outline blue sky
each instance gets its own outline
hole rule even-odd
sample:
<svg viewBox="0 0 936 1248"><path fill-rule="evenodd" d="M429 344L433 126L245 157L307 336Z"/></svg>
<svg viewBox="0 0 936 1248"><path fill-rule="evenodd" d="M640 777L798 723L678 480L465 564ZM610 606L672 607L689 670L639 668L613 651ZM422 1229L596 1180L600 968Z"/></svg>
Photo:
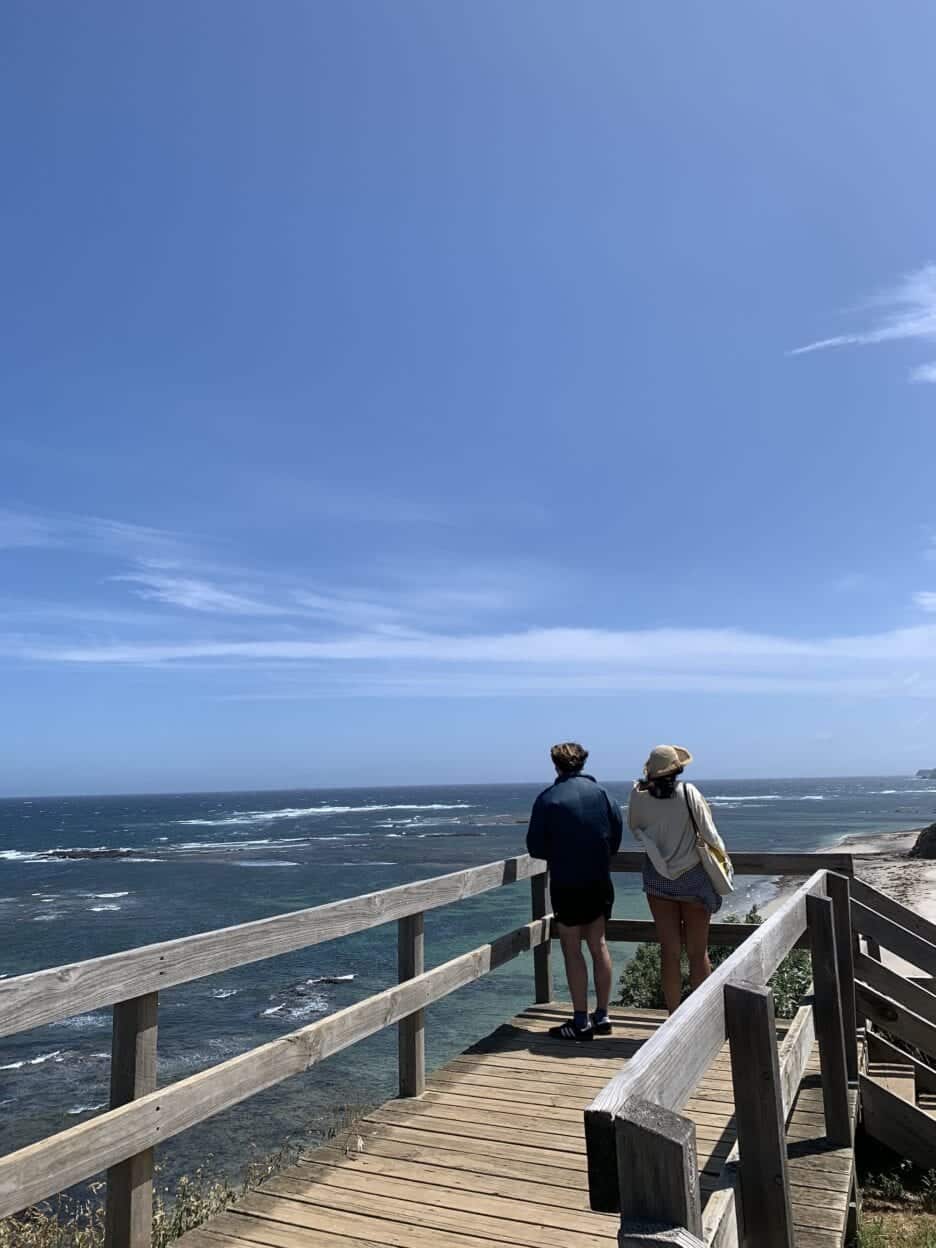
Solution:
<svg viewBox="0 0 936 1248"><path fill-rule="evenodd" d="M4 177L0 317L0 659L3 793L538 779L553 739L583 739L601 776L631 776L658 739L690 745L702 776L896 773L936 764L936 504L936 249L931 124L936 10L921 1L689 5L411 0L48 5L10 0L0 10L0 142Z"/></svg>

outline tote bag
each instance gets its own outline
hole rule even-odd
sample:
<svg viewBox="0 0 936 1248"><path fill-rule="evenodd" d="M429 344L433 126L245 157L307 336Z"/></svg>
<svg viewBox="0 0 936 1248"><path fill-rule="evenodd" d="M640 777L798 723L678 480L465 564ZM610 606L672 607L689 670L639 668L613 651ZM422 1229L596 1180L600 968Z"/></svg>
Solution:
<svg viewBox="0 0 936 1248"><path fill-rule="evenodd" d="M683 792L696 838L696 845L703 868L708 876L717 894L723 896L734 892L734 868L726 851L720 847L705 840L700 830L693 808L689 787L683 784Z"/></svg>

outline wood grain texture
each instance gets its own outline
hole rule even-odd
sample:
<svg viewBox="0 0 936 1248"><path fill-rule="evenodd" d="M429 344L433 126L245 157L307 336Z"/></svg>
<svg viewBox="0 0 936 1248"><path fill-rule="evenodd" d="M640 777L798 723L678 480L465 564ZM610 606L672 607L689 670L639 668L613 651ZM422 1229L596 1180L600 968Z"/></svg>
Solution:
<svg viewBox="0 0 936 1248"><path fill-rule="evenodd" d="M824 1106L828 1136L839 1146L850 1145L852 1138L852 1124L849 1106L848 1079L833 908L831 899L812 896L806 899L815 995L813 1003L816 1035L819 1048Z"/></svg>
<svg viewBox="0 0 936 1248"><path fill-rule="evenodd" d="M878 946L885 948L930 975L936 975L936 945L932 944L906 927L854 900L852 906L852 926L868 939L869 946L873 943Z"/></svg>
<svg viewBox="0 0 936 1248"><path fill-rule="evenodd" d="M523 856L267 919L185 937L0 981L0 1036L12 1034L237 967L364 930L419 912L443 906L545 872L545 863Z"/></svg>
<svg viewBox="0 0 936 1248"><path fill-rule="evenodd" d="M860 1080L864 1127L872 1137L925 1170L936 1168L936 1119L887 1089L868 1076L862 1075Z"/></svg>
<svg viewBox="0 0 936 1248"><path fill-rule="evenodd" d="M885 965L863 954L858 954L855 959L855 973L857 978L877 991L902 1005L930 1023L936 1025L936 995Z"/></svg>
<svg viewBox="0 0 936 1248"><path fill-rule="evenodd" d="M813 854L740 852L730 854L737 875L798 876L808 877L819 871L832 871L851 876L854 872L854 855L846 853L819 853ZM642 851L625 851L614 856L611 860L611 870L617 872L638 872L642 870L645 857Z"/></svg>
<svg viewBox="0 0 936 1248"><path fill-rule="evenodd" d="M552 971L551 942L545 942L534 951L534 1000L538 1003L549 1003L552 999ZM552 910L548 884L548 875L541 874L531 878L531 916L533 920L541 919L551 914Z"/></svg>
<svg viewBox="0 0 936 1248"><path fill-rule="evenodd" d="M861 879L855 877L851 882L851 892L852 900L882 915L913 933L932 945L936 946L936 925L908 907L895 900L887 894L874 888Z"/></svg>
<svg viewBox="0 0 936 1248"><path fill-rule="evenodd" d="M155 1091L157 1082L157 1053L158 997L154 993L119 1003L113 1009L110 1097L110 1106L113 1110ZM149 1248L152 1232L154 1152L148 1148L108 1169L105 1205L105 1248Z"/></svg>
<svg viewBox="0 0 936 1248"><path fill-rule="evenodd" d="M401 1097L419 1097L425 1089L425 1014L421 1008L400 1021L398 1025L398 1059L399 1093ZM424 974L424 914L418 913L398 920L398 978L401 983Z"/></svg>
<svg viewBox="0 0 936 1248"><path fill-rule="evenodd" d="M726 1040L724 987L736 978L764 985L806 928L806 902L811 895L825 897L825 872L817 872L765 921L757 933L744 942L644 1045L638 1054L602 1090L585 1112L593 1209L611 1212L618 1207L613 1119L629 1099L647 1100L677 1112L681 1108Z"/></svg>
<svg viewBox="0 0 936 1248"><path fill-rule="evenodd" d="M608 941L632 943L657 943L658 937L655 925L652 920L624 919L610 920L606 928ZM711 923L709 931L709 948L721 947L736 948L759 931L761 925L749 924ZM808 938L804 932L793 947L808 948Z"/></svg>
<svg viewBox="0 0 936 1248"><path fill-rule="evenodd" d="M936 1070L892 1043L877 1033L870 1033L866 1038L868 1057L870 1062L888 1062L909 1064L914 1070L917 1092L936 1094Z"/></svg>
<svg viewBox="0 0 936 1248"><path fill-rule="evenodd" d="M725 987L726 1017L731 1056L739 1153L738 1169L744 1242L766 1248L794 1248L792 1210L787 1169L785 1119L772 994L765 986L735 982Z"/></svg>
<svg viewBox="0 0 936 1248"><path fill-rule="evenodd" d="M621 1223L646 1220L686 1229L693 1236L700 1237L702 1232L701 1203L698 1178L699 1170L693 1121L647 1101L633 1100L615 1117L615 1126Z"/></svg>
<svg viewBox="0 0 936 1248"><path fill-rule="evenodd" d="M900 1003L858 980L856 984L856 996L859 1010L873 1023L920 1050L936 1062L936 1026Z"/></svg>
<svg viewBox="0 0 936 1248"><path fill-rule="evenodd" d="M471 982L548 938L548 920L529 924L434 969L285 1036L0 1159L0 1217L12 1214L149 1148L260 1091L298 1073Z"/></svg>
<svg viewBox="0 0 936 1248"><path fill-rule="evenodd" d="M843 1021L848 1079L851 1083L857 1081L859 1061L857 1015L855 994L854 955L855 940L851 924L851 882L847 876L830 872L826 878L827 894L832 903L835 934L839 984Z"/></svg>

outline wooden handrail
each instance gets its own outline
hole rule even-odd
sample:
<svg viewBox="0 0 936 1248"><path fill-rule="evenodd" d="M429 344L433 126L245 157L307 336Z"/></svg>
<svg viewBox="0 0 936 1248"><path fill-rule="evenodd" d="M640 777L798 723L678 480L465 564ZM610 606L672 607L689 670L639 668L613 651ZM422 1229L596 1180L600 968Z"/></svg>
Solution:
<svg viewBox="0 0 936 1248"><path fill-rule="evenodd" d="M785 853L731 852L731 858L736 874L772 877L779 876L810 876L820 869L850 876L854 875L854 854L840 852L818 853ZM636 872L642 870L645 859L643 851L629 851L616 854L611 861L611 869L615 872Z"/></svg>
<svg viewBox="0 0 936 1248"><path fill-rule="evenodd" d="M807 897L826 895L826 871L818 871L777 909L754 934L738 948L646 1043L621 1072L614 1076L585 1112L591 1206L596 1211L614 1212L619 1209L614 1119L629 1101L649 1102L671 1111L679 1111L726 1040L724 990L727 983L742 980L765 984L807 927Z"/></svg>
<svg viewBox="0 0 936 1248"><path fill-rule="evenodd" d="M546 919L531 922L493 941L323 1019L52 1136L0 1158L0 1217L8 1216L145 1151L229 1107L315 1065L330 1056L424 1008L549 939L550 923Z"/></svg>
<svg viewBox="0 0 936 1248"><path fill-rule="evenodd" d="M471 897L501 886L545 873L546 863L522 856L282 915L175 939L0 981L0 1036L21 1032L247 964L328 941Z"/></svg>

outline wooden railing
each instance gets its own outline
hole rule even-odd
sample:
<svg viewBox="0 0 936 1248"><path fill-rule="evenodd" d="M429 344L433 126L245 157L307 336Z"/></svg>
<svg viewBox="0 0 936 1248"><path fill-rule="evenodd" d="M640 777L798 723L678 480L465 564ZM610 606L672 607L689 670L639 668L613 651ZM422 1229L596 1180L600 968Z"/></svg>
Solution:
<svg viewBox="0 0 936 1248"><path fill-rule="evenodd" d="M0 1158L0 1217L8 1216L107 1170L107 1248L147 1248L151 1235L153 1148L183 1131L393 1024L398 1026L400 1096L419 1096L425 1087L424 1009L524 952L534 951L534 1000L546 1003L552 996L550 948L552 921L544 862L523 856L275 917L164 942L0 981L0 1036L14 1034L106 1006L113 1006L110 1109L94 1118ZM163 1088L156 1088L158 993L193 980L396 921L398 925L398 984L321 1020ZM423 953L425 912L522 880L531 880L532 922L426 972ZM725 966L739 958L746 976L762 983L768 962L759 951L776 948L776 916L762 926L714 924L713 943L744 944ZM805 874L819 866L852 872L848 855L735 854L738 872L770 876ZM656 939L652 923L626 920L610 924L610 939L637 941ZM614 871L639 871L644 855L625 852L612 861ZM784 952L800 939L799 917L782 924ZM803 903L790 899L781 912L799 916ZM713 1026L725 1029L724 1014L715 1009ZM707 1000L712 991L694 996L693 1004ZM590 1142L597 1139L591 1114ZM609 1157L607 1131L602 1155Z"/></svg>
<svg viewBox="0 0 936 1248"><path fill-rule="evenodd" d="M814 1040L818 1038L827 1133L835 1145L849 1145L852 1137L851 1090L856 1086L858 1067L849 877L821 868L783 902L644 1045L598 1095L585 1114L591 1206L595 1210L621 1213L620 1248L658 1243L725 1248L739 1244L738 1217L743 1214L744 1243L764 1248L792 1248L794 1242L785 1136L787 1122ZM679 1113L728 1039L738 1139L716 1190L702 1214L694 1123ZM811 950L814 982L813 998L798 1014L779 1049L769 979L805 934Z"/></svg>

